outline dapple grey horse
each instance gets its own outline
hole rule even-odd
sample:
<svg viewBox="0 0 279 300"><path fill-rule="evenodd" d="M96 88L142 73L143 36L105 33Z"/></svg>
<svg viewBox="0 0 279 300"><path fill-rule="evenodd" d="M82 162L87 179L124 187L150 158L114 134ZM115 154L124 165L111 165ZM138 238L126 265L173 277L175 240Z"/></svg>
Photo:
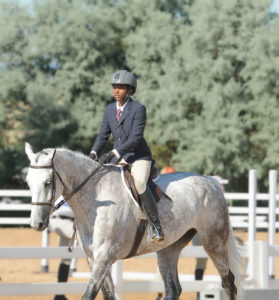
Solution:
<svg viewBox="0 0 279 300"><path fill-rule="evenodd" d="M31 227L37 230L44 230L48 225L49 215L56 199L62 194L66 198L75 215L79 241L88 259L91 270L90 279L82 299L87 300L94 299L101 288L105 300L111 300L115 299L113 284L110 274L110 268L115 261L126 258L130 251L134 241L138 222L142 215L141 209L132 201L126 188L122 182L120 168L112 165L103 166L82 154L65 149L46 149L38 153L34 153L31 146L26 142L25 150L30 162L27 179L32 195ZM223 286L231 300L240 298L236 293L240 291L241 281L238 269L238 258L231 228L227 206L221 188L217 182L209 177L186 173L172 173L161 175L157 184L168 197L163 196L158 205L159 216L165 233L165 241L157 243L152 243L149 234L146 232L134 256L157 251L159 269L165 284L165 299L177 299L181 293L181 288L178 277L177 265L180 253L197 231L204 248L213 261L221 277Z"/></svg>

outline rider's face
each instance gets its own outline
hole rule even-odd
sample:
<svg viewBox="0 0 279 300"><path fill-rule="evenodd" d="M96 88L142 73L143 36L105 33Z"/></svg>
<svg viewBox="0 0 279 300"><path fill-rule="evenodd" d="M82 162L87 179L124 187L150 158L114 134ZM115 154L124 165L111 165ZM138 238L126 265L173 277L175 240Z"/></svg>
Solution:
<svg viewBox="0 0 279 300"><path fill-rule="evenodd" d="M114 84L113 87L113 95L116 101L118 101L118 103L121 107L125 102L125 99L128 92L127 86L126 85L118 84Z"/></svg>

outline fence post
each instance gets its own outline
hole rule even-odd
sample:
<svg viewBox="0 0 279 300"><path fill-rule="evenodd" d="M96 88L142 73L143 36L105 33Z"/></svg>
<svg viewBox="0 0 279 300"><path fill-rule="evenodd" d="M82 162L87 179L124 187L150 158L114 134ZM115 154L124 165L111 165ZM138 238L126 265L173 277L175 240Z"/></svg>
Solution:
<svg viewBox="0 0 279 300"><path fill-rule="evenodd" d="M255 241L256 233L256 204L257 182L257 177L256 170L252 169L253 170L249 170L249 200L248 204L249 210L248 239L249 249L249 255L248 268L247 273L250 279L253 277L254 271L254 251L253 242Z"/></svg>
<svg viewBox="0 0 279 300"><path fill-rule="evenodd" d="M49 231L50 230L46 229L42 232L42 247L48 247L49 245ZM48 272L49 268L48 263L48 259L44 258L41 261L41 272L46 273Z"/></svg>
<svg viewBox="0 0 279 300"><path fill-rule="evenodd" d="M266 289L268 288L268 248L269 246L267 242L263 241L256 241L251 245L254 249L254 258L255 258L253 263L254 265L254 276L253 280L255 284L255 288L259 288Z"/></svg>
<svg viewBox="0 0 279 300"><path fill-rule="evenodd" d="M277 171L275 170L270 170L269 173L269 220L268 237L268 241L270 246L274 246L275 242L275 233L276 231L275 227L276 215L276 195L277 175ZM270 256L269 259L269 277L274 279L274 257Z"/></svg>
<svg viewBox="0 0 279 300"><path fill-rule="evenodd" d="M116 300L122 300L123 290L123 265L122 261L116 261L112 266L111 272L113 281L115 288L115 290Z"/></svg>

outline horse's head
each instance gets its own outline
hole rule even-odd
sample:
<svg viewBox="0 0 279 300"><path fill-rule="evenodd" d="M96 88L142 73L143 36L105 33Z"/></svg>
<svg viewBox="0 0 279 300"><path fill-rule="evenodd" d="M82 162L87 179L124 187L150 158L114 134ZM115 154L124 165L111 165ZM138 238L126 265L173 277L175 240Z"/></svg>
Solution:
<svg viewBox="0 0 279 300"><path fill-rule="evenodd" d="M49 149L42 151L38 153L34 153L30 144L26 143L25 148L26 153L30 161L30 163L26 179L31 191L32 196L31 223L31 227L37 230L44 230L48 226L49 216L50 211L53 206L55 201L59 196L62 192L63 186L57 178L55 169L54 165L54 161L56 150L54 149Z"/></svg>

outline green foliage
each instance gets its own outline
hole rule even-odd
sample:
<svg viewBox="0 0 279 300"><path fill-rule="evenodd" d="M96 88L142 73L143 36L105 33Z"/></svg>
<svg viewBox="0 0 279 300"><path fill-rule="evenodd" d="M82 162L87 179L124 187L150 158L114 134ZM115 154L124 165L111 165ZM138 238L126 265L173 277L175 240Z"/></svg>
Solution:
<svg viewBox="0 0 279 300"><path fill-rule="evenodd" d="M217 174L230 179L230 189L247 190L247 171L252 168L258 169L261 190L266 185L267 171L272 168L278 169L279 139L278 107L279 89L278 81L279 59L278 16L268 14L268 9L272 1L226 0L203 1L199 0L152 1L144 0L101 1L77 0L69 1L42 0L34 2L32 9L21 9L15 1L0 1L0 25L2 29L0 37L0 154L1 187L20 186L16 175L27 163L24 153L24 140L30 141L37 151L45 147L64 146L87 153L99 130L105 105L111 101L110 76L118 69L129 68L138 76L138 88L135 99L146 105L148 116L145 135L160 168L171 163L178 170L184 170L213 175Z"/></svg>
<svg viewBox="0 0 279 300"><path fill-rule="evenodd" d="M262 188L269 168L278 168L278 150L268 155L269 149L274 148L274 141L271 137L272 132L276 130L277 124L273 130L268 122L273 120L273 113L278 113L278 105L275 100L277 96L278 103L278 86L274 85L277 71L273 72L271 66L278 67L278 53L266 50L278 46L278 39L275 35L275 29L270 26L267 12L267 8L270 1L258 1L252 5L247 1L213 1L206 4L202 1L196 1L189 14L193 25L183 32L185 38L178 53L188 74L186 97L182 100L187 108L193 103L200 108L194 118L189 120L186 113L188 130L181 132L181 141L173 158L176 163L176 168L184 169L186 165L191 170L208 174L219 174L231 179L231 187L235 189L247 189L247 171L252 168L257 169L260 180L260 188ZM272 155L274 159L272 164L270 160ZM265 164L266 158L270 163ZM263 137L268 138L265 142ZM186 151L187 155L182 154Z"/></svg>
<svg viewBox="0 0 279 300"><path fill-rule="evenodd" d="M168 143L164 145L160 145L156 143L152 144L150 144L151 151L154 159L156 161L156 165L159 170L163 169L165 166L169 166L173 164L172 159L173 152L174 154L177 146L175 142L168 142Z"/></svg>

